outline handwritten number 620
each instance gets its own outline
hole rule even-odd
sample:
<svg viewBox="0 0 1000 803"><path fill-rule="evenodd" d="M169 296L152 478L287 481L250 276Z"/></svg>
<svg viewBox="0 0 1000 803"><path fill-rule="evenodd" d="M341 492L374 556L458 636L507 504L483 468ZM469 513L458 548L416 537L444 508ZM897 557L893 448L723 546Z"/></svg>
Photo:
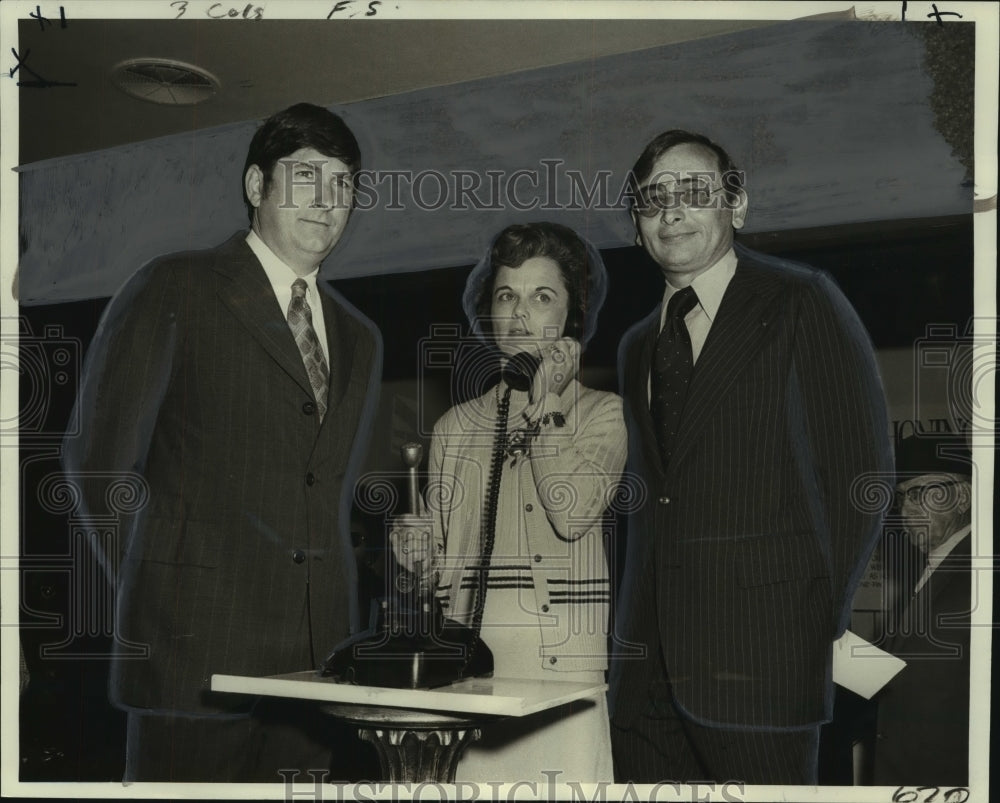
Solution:
<svg viewBox="0 0 1000 803"><path fill-rule="evenodd" d="M935 803L938 795L941 791L939 787L925 786L910 788L899 786L892 797L892 803ZM950 788L944 792L943 803L965 803L969 797L968 789L964 787ZM921 798L921 793L931 793Z"/></svg>

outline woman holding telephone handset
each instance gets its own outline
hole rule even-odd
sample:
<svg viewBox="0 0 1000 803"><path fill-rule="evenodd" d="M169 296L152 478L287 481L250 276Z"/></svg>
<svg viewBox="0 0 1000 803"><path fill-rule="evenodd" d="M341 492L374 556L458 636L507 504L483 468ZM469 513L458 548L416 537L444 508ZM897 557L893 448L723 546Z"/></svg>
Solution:
<svg viewBox="0 0 1000 803"><path fill-rule="evenodd" d="M433 584L446 616L478 630L494 655L494 676L603 682L607 659L610 588L601 522L624 466L627 440L619 396L586 388L578 380L580 354L595 330L597 314L605 296L606 274L598 252L565 226L543 222L508 226L496 237L488 254L470 274L462 301L475 333L492 346L490 360L500 359L503 378L486 394L452 408L436 423L430 447L426 509L422 515L396 518L390 537L396 559L426 586ZM607 706L603 696L533 716L504 720L485 730L482 741L471 745L458 767L457 780L546 782L555 771L554 782L613 780Z"/></svg>

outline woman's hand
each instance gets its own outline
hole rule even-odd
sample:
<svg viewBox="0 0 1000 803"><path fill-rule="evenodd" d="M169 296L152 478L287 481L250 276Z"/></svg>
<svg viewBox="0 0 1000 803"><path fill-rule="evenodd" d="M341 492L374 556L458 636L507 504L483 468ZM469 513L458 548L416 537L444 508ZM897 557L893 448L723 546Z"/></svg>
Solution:
<svg viewBox="0 0 1000 803"><path fill-rule="evenodd" d="M558 396L563 392L570 382L578 374L581 348L577 341L568 337L563 337L556 340L541 343L539 353L541 364L534 377L531 398L533 403L540 404L548 392Z"/></svg>

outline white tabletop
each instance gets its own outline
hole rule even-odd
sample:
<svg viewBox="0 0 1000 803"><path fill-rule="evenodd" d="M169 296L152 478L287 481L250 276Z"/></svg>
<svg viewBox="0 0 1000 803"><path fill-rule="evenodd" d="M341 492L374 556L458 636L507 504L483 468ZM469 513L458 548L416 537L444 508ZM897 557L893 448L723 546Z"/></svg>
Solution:
<svg viewBox="0 0 1000 803"><path fill-rule="evenodd" d="M470 678L442 687L430 690L399 689L341 684L320 676L314 670L267 677L252 677L215 674L211 679L212 691L283 697L339 703L431 711L506 716L523 716L589 697L596 697L607 689L607 684L513 678Z"/></svg>

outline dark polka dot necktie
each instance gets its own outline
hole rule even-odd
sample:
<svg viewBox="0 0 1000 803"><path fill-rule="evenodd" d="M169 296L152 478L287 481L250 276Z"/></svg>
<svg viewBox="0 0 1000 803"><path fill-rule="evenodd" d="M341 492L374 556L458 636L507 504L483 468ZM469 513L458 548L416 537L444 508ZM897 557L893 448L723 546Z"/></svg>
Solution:
<svg viewBox="0 0 1000 803"><path fill-rule="evenodd" d="M652 361L650 409L664 467L668 465L684 405L693 366L692 342L683 318L699 303L695 291L689 286L674 293L669 300L665 322L658 338Z"/></svg>
<svg viewBox="0 0 1000 803"><path fill-rule="evenodd" d="M316 400L319 417L321 421L327 410L329 371L318 337L313 326L311 309L306 299L307 284L304 279L299 278L292 284L292 295L287 314L288 322L301 355Z"/></svg>

